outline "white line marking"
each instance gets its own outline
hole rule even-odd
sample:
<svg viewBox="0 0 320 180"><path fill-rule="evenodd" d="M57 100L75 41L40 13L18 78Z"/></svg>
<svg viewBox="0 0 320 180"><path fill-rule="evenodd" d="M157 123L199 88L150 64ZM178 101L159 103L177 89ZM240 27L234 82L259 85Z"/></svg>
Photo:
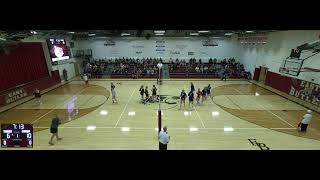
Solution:
<svg viewBox="0 0 320 180"><path fill-rule="evenodd" d="M232 88L241 94L243 94L243 93L235 88Z"/></svg>
<svg viewBox="0 0 320 180"><path fill-rule="evenodd" d="M294 126L285 120L280 117L269 110L265 109L265 107L264 107L255 101L252 101L259 106L264 110L265 110L278 118L282 121L289 125L289 126L294 127ZM240 91L234 88L232 89L234 89L243 95L244 94ZM248 98L250 97L246 96L244 96Z"/></svg>
<svg viewBox="0 0 320 180"><path fill-rule="evenodd" d="M200 120L202 124L203 128L206 128L203 121L202 120L202 119L199 114L195 106L194 105L195 112L196 110L197 115Z"/></svg>
<svg viewBox="0 0 320 180"><path fill-rule="evenodd" d="M48 114L56 109L57 106L58 108L59 102L57 105L52 108L54 109L52 109L40 117L35 120L30 123L33 124ZM81 93L86 89L89 87L89 86L83 89L77 93L75 94L77 95ZM74 96L73 95L67 96L66 100L67 99L69 99L67 98ZM63 102L64 104L64 101Z"/></svg>
<svg viewBox="0 0 320 180"><path fill-rule="evenodd" d="M132 98L134 93L136 90L136 88L135 88L127 102L124 108L117 121L114 127L115 128L116 128L123 114L126 109L127 106Z"/></svg>

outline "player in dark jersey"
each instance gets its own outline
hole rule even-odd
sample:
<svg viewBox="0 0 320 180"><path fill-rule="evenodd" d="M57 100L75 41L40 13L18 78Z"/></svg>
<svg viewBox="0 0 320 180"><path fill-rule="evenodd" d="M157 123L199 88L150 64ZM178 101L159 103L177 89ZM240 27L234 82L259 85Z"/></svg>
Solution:
<svg viewBox="0 0 320 180"><path fill-rule="evenodd" d="M184 105L184 109L185 107L185 100L187 96L187 95L183 89L182 92L180 94L180 110L181 108L182 102Z"/></svg>
<svg viewBox="0 0 320 180"><path fill-rule="evenodd" d="M148 86L146 86L145 91L145 102L148 102L149 100L149 95Z"/></svg>
<svg viewBox="0 0 320 180"><path fill-rule="evenodd" d="M194 102L193 104L194 98L194 93L195 92L191 91L188 93L189 101L189 108L191 104L191 108L195 107L194 106Z"/></svg>
<svg viewBox="0 0 320 180"><path fill-rule="evenodd" d="M50 133L52 133L52 135L49 142L50 145L54 145L53 140L53 139L56 135L57 140L62 140L62 138L58 136L58 127L61 123L61 119L60 119L59 115L56 115L52 120L50 128Z"/></svg>
<svg viewBox="0 0 320 180"><path fill-rule="evenodd" d="M203 103L206 99L207 87L204 87L202 91L202 105Z"/></svg>
<svg viewBox="0 0 320 180"><path fill-rule="evenodd" d="M207 87L207 97L208 95L210 99L211 97L211 86L210 83Z"/></svg>
<svg viewBox="0 0 320 180"><path fill-rule="evenodd" d="M33 93L33 95L34 95L37 102L38 106L42 104L41 99L41 95L40 90L36 88Z"/></svg>
<svg viewBox="0 0 320 180"><path fill-rule="evenodd" d="M156 89L155 85L153 85L152 92L152 99L155 100L156 100L157 94L157 87Z"/></svg>
<svg viewBox="0 0 320 180"><path fill-rule="evenodd" d="M198 105L199 105L199 103L202 93L199 87L198 90L196 94L197 94L196 100Z"/></svg>
<svg viewBox="0 0 320 180"><path fill-rule="evenodd" d="M194 84L191 82L191 91L194 92L195 90Z"/></svg>
<svg viewBox="0 0 320 180"><path fill-rule="evenodd" d="M144 87L145 86L141 85L140 89L139 89L142 101L144 98Z"/></svg>

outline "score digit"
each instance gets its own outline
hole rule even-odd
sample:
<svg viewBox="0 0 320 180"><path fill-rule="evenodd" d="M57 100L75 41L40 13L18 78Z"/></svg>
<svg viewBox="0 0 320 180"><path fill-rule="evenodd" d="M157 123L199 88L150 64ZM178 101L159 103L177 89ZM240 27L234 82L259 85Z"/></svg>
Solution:
<svg viewBox="0 0 320 180"><path fill-rule="evenodd" d="M26 137L31 139L32 138L32 134L30 133L29 133L26 135L28 136Z"/></svg>
<svg viewBox="0 0 320 180"><path fill-rule="evenodd" d="M7 139L10 139L10 134L7 134Z"/></svg>
<svg viewBox="0 0 320 180"><path fill-rule="evenodd" d="M3 140L3 145L6 146L7 144L6 140Z"/></svg>
<svg viewBox="0 0 320 180"><path fill-rule="evenodd" d="M19 124L19 129L24 129L24 124Z"/></svg>

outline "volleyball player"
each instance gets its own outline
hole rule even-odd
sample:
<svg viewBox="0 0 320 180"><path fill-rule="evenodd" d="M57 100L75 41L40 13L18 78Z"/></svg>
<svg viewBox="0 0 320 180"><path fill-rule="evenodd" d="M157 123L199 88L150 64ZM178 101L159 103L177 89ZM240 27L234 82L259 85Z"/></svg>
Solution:
<svg viewBox="0 0 320 180"><path fill-rule="evenodd" d="M86 84L88 87L89 83L87 74L84 74L83 78L85 82L85 86Z"/></svg>
<svg viewBox="0 0 320 180"><path fill-rule="evenodd" d="M210 84L208 85L206 91L207 89L207 94L206 92L207 96L209 96L211 99L211 85Z"/></svg>
<svg viewBox="0 0 320 180"><path fill-rule="evenodd" d="M42 104L41 99L41 95L40 90L36 88L33 94L34 94L35 98L38 103L38 106Z"/></svg>
<svg viewBox="0 0 320 180"><path fill-rule="evenodd" d="M206 99L207 87L204 87L202 91L202 105L203 103Z"/></svg>
<svg viewBox="0 0 320 180"><path fill-rule="evenodd" d="M153 85L152 92L152 99L155 100L156 100L157 92L157 87L156 89L155 85Z"/></svg>
<svg viewBox="0 0 320 180"><path fill-rule="evenodd" d="M115 103L117 103L116 94L115 90L115 86L111 81L111 89L112 97L112 101L113 105Z"/></svg>
<svg viewBox="0 0 320 180"><path fill-rule="evenodd" d="M146 86L145 91L145 102L148 102L149 100L149 95L148 86Z"/></svg>
<svg viewBox="0 0 320 180"><path fill-rule="evenodd" d="M194 92L195 90L194 84L191 82L191 91Z"/></svg>
<svg viewBox="0 0 320 180"><path fill-rule="evenodd" d="M194 106L194 102L193 104L194 97L194 93L195 92L191 91L188 93L189 101L189 108L191 104L192 109Z"/></svg>
<svg viewBox="0 0 320 180"><path fill-rule="evenodd" d="M199 103L202 93L199 87L198 90L196 94L197 94L196 101L197 101L197 105L199 105Z"/></svg>
<svg viewBox="0 0 320 180"><path fill-rule="evenodd" d="M184 105L184 109L185 107L185 100L187 95L183 89L182 92L180 94L180 110L181 108L182 102Z"/></svg>
<svg viewBox="0 0 320 180"><path fill-rule="evenodd" d="M144 98L144 87L145 86L141 85L140 89L139 89L141 97L141 100L145 99Z"/></svg>

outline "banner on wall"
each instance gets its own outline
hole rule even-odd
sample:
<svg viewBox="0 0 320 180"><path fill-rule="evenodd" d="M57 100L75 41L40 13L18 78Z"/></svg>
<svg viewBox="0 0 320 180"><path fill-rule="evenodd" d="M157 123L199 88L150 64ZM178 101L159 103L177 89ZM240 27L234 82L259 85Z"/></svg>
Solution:
<svg viewBox="0 0 320 180"><path fill-rule="evenodd" d="M161 40L157 40L155 43L155 50L157 54L164 54L165 50L165 41Z"/></svg>
<svg viewBox="0 0 320 180"><path fill-rule="evenodd" d="M204 40L202 43L203 46L218 46L218 43L216 41L210 40Z"/></svg>
<svg viewBox="0 0 320 180"><path fill-rule="evenodd" d="M307 102L311 103L315 105L320 106L320 85L310 82L293 78L292 77L292 82L290 90L289 95L294 96Z"/></svg>
<svg viewBox="0 0 320 180"><path fill-rule="evenodd" d="M9 104L19 100L20 99L21 99L27 96L28 95L26 91L23 89L17 89L19 90L14 90L10 92L5 95L5 100L6 104Z"/></svg>
<svg viewBox="0 0 320 180"><path fill-rule="evenodd" d="M170 50L170 54L177 55L181 53L178 51L174 51Z"/></svg>
<svg viewBox="0 0 320 180"><path fill-rule="evenodd" d="M137 49L142 49L146 47L143 45L132 45L132 48Z"/></svg>

